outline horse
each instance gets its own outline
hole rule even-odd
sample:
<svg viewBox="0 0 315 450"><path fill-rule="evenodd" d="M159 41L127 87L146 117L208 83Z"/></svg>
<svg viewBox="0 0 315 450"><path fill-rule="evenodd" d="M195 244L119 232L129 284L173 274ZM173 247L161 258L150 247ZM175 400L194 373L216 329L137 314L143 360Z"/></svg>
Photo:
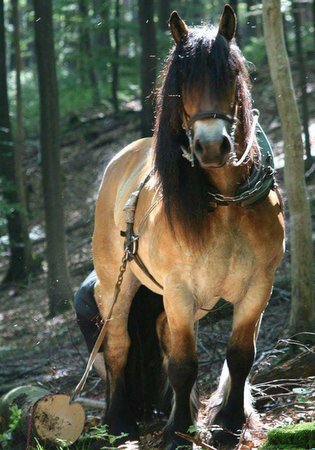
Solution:
<svg viewBox="0 0 315 450"><path fill-rule="evenodd" d="M173 450L188 443L179 433L186 433L195 420L195 406L191 395L197 379L196 324L222 298L233 304L233 324L219 385L213 397L212 422L220 427L213 434L213 442L231 447L245 422L249 425L254 416L247 379L255 356L255 344L262 314L270 298L276 269L282 259L284 244L284 222L280 197L274 177L270 153L266 154L259 145L255 114L252 108L249 77L244 57L235 42L236 17L232 8L226 4L217 27L188 27L175 10L170 16L170 30L175 42L162 71L162 82L157 94L156 119L153 136L132 142L114 157L106 168L96 202L95 223L92 245L94 264L98 279L95 288L95 297L101 314L106 324L104 355L107 372L107 407L104 419L110 434L128 433L127 439L137 439L138 433L132 405L127 401L125 371L130 340L127 326L129 311L136 292L142 284L163 297L163 309L155 322L165 368L173 393L173 404L164 432L164 449ZM124 272L123 281L119 283L120 293L115 296L117 276ZM131 239L126 243L126 221ZM127 216L131 202L134 216Z"/></svg>

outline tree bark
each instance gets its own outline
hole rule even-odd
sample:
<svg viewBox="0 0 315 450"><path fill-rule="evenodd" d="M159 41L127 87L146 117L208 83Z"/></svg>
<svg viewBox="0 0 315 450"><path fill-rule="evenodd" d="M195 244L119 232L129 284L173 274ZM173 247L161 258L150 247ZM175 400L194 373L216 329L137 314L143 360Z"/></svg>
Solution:
<svg viewBox="0 0 315 450"><path fill-rule="evenodd" d="M159 0L158 3L158 8L159 24L159 28L163 31L168 31L168 23L171 11L171 0Z"/></svg>
<svg viewBox="0 0 315 450"><path fill-rule="evenodd" d="M99 14L102 24L100 28L99 39L99 45L104 46L107 51L108 54L110 54L111 47L110 30L110 16L111 0L103 0L99 6Z"/></svg>
<svg viewBox="0 0 315 450"><path fill-rule="evenodd" d="M72 297L66 258L65 229L64 222L63 199L61 177L60 154L59 106L53 34L52 11L52 0L33 0L35 13L35 39L40 95L40 133L42 164L42 178L44 199L47 245L48 279L48 292L50 304L50 315L53 316L67 308Z"/></svg>
<svg viewBox="0 0 315 450"><path fill-rule="evenodd" d="M154 116L154 110L151 98L150 97L156 78L156 38L154 20L154 4L153 0L139 0L139 24L141 43L141 58L140 62L141 82L141 102L142 106L141 119L141 130L143 136L151 136L152 132Z"/></svg>
<svg viewBox="0 0 315 450"><path fill-rule="evenodd" d="M298 63L299 75L299 80L301 95L301 103L302 121L305 139L305 148L307 160L310 162L312 158L311 153L311 148L309 130L309 115L308 108L307 85L307 73L303 47L302 43L301 28L301 23L299 3L293 0L292 6L295 29L295 38L296 58Z"/></svg>
<svg viewBox="0 0 315 450"><path fill-rule="evenodd" d="M249 42L251 37L257 36L257 19L255 14L254 13L253 9L254 5L255 5L254 0L247 0L246 3L246 18L247 16L246 25L246 33L247 35L245 37L247 42Z"/></svg>
<svg viewBox="0 0 315 450"><path fill-rule="evenodd" d="M284 138L285 160L284 175L290 215L291 271L292 300L290 314L290 330L292 334L314 331L315 313L313 287L313 278L312 237L310 207L307 197L304 175L304 149L301 134L300 120L296 102L290 67L285 47L280 8L280 0L263 0L263 19L265 40L272 79ZM302 339L304 335L296 336Z"/></svg>
<svg viewBox="0 0 315 450"><path fill-rule="evenodd" d="M7 208L7 212L6 216L9 239L10 253L10 259L9 270L3 282L20 281L25 281L32 270L33 266L32 250L27 227L27 217L25 195L23 180L22 161L22 149L19 145L15 147L13 143L9 111L7 84L6 61L5 35L4 20L3 0L0 0L0 58L2 62L0 66L0 175L2 179L3 189L3 195ZM18 44L18 36L15 22L15 32L14 36L16 51ZM21 94L19 83L17 83L17 94L19 99ZM21 119L20 110L18 110L19 122ZM16 60L17 64L19 56L17 50ZM17 81L18 79L19 67L17 67ZM20 122L18 124L18 130L22 130L19 126Z"/></svg>
<svg viewBox="0 0 315 450"><path fill-rule="evenodd" d="M253 384L258 384L276 380L283 380L313 377L315 376L315 346L306 351L276 366L269 366L265 369L257 372L252 380Z"/></svg>
<svg viewBox="0 0 315 450"><path fill-rule="evenodd" d="M237 17L237 19L239 19L238 14L238 0L230 0L229 3L229 4L233 9ZM235 35L236 41L239 47L241 47L241 39L239 31L239 25L236 30L236 34Z"/></svg>
<svg viewBox="0 0 315 450"><path fill-rule="evenodd" d="M120 0L115 0L115 9L114 32L114 47L113 51L112 72L112 101L115 112L119 112L119 102L118 98L119 82L119 64L120 42Z"/></svg>
<svg viewBox="0 0 315 450"><path fill-rule="evenodd" d="M94 104L96 105L100 103L100 95L98 81L94 65L92 48L91 43L91 39L89 25L89 18L88 9L87 5L86 0L79 0L78 4L80 17L79 39L80 41L79 48L80 46L80 61L81 79L85 79L85 74L87 74L89 81L90 86L92 90L92 99Z"/></svg>

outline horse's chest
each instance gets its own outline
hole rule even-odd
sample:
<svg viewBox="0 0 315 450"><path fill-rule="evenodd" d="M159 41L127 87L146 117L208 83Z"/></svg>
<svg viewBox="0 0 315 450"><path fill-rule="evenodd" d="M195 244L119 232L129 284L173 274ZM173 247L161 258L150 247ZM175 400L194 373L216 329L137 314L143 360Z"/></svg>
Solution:
<svg viewBox="0 0 315 450"><path fill-rule="evenodd" d="M252 276L256 269L257 263L257 254L249 239L241 233L234 229L234 232L224 237L212 241L207 251L197 259L194 265L191 278L194 290L197 296L202 298L217 297L221 297L232 302L236 302L243 296L249 285Z"/></svg>

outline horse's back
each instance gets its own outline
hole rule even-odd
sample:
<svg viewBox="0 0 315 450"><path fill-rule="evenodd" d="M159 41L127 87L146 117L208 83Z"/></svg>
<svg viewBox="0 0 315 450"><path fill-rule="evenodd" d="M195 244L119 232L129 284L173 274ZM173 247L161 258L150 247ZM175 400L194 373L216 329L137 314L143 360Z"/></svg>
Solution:
<svg viewBox="0 0 315 450"><path fill-rule="evenodd" d="M124 207L130 196L137 188L146 175L151 170L152 164L152 138L144 138L133 142L117 153L109 163L105 171L98 194L95 213L95 220L93 240L93 248L94 262L97 273L98 267L103 265L105 259L112 262L116 260L118 254L121 260L122 241L118 238L120 230L125 227L125 218Z"/></svg>

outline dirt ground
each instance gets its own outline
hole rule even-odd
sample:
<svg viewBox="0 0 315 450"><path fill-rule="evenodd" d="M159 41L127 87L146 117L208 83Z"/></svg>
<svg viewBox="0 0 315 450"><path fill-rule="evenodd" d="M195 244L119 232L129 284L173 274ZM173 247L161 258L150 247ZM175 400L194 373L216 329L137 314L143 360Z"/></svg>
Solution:
<svg viewBox="0 0 315 450"><path fill-rule="evenodd" d="M71 392L83 373L88 356L82 337L76 324L74 310L47 320L48 302L45 286L45 274L47 267L43 263L43 271L30 280L27 286L10 286L0 290L0 394L14 387L30 383L42 386L52 391ZM126 144L139 137L139 113L131 111L105 117L100 111L87 111L84 117L74 117L63 123L62 162L64 173L64 199L67 229L67 243L72 285L74 292L92 267L91 244L95 199L104 168L111 157ZM272 298L264 316L257 348L257 357L253 373L278 363L288 348L296 348L295 344L288 340L287 327L290 302L290 250L289 246L278 273ZM229 308L223 305L221 311L210 313L201 323L198 342L199 362L199 373L198 382L202 401L209 397L217 381L224 358L225 349L230 330ZM307 386L295 391L289 390L285 396L271 398L260 410L262 427L249 438L244 434L243 448L259 448L266 439L267 430L277 425L315 420L315 379L310 379ZM31 222L31 232L35 253L42 258L45 251L42 198L40 184L39 145L38 138L28 140L26 164ZM273 115L273 106L266 102L266 112L261 119L265 129L270 132L279 162L282 158L282 150L277 119ZM104 396L104 387L95 374L91 372L84 394L88 398L102 400ZM143 436L140 449L156 449L161 435L154 429L142 424ZM8 262L7 257L0 261L0 279L5 273ZM88 417L101 415L101 411L87 409ZM282 190L284 185L280 169L278 179ZM253 393L259 397L262 393L256 388ZM310 194L314 197L314 187L310 186Z"/></svg>

